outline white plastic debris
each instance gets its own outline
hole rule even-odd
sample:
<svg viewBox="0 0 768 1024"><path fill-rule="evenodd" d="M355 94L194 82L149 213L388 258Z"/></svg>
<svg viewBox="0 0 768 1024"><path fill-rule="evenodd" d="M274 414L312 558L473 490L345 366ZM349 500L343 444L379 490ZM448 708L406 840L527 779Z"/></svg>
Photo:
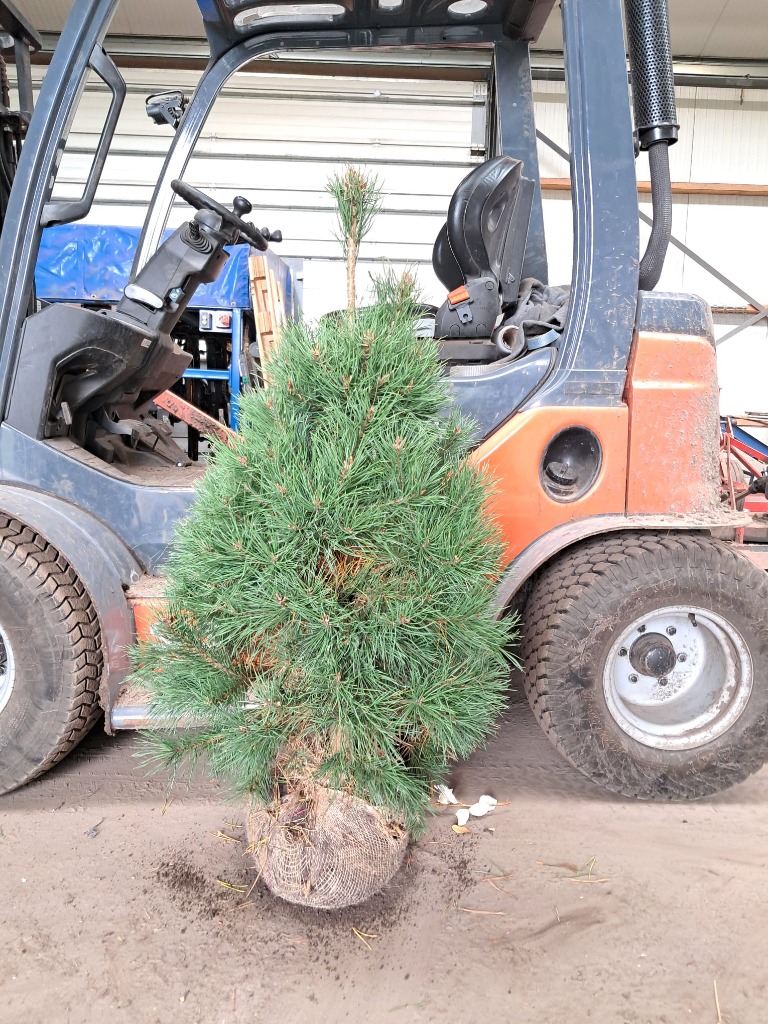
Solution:
<svg viewBox="0 0 768 1024"><path fill-rule="evenodd" d="M476 816L483 816L495 808L497 801L495 798L487 795L482 795L476 803L469 807L469 814Z"/></svg>
<svg viewBox="0 0 768 1024"><path fill-rule="evenodd" d="M443 784L439 784L437 787L438 799L438 803L442 805L457 804L458 802L452 790Z"/></svg>
<svg viewBox="0 0 768 1024"><path fill-rule="evenodd" d="M457 823L461 826L465 826L469 819L470 813L469 809L464 808L460 808L456 813Z"/></svg>

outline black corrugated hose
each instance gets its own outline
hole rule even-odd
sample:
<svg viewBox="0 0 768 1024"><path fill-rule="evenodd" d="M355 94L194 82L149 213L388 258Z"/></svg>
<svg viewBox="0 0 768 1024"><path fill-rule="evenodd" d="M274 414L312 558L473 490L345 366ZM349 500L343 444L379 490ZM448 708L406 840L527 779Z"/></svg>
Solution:
<svg viewBox="0 0 768 1024"><path fill-rule="evenodd" d="M672 196L668 144L668 140L660 140L648 148L653 214L653 224L645 252L640 262L639 277L639 289L644 290L652 290L656 285L661 275L672 229Z"/></svg>

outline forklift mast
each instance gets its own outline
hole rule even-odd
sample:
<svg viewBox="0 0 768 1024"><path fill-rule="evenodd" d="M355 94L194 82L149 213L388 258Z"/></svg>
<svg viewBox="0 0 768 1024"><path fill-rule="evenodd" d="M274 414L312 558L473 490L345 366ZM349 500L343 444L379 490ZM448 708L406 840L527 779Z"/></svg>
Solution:
<svg viewBox="0 0 768 1024"><path fill-rule="evenodd" d="M0 231L4 223L11 191L20 157L22 145L28 129L33 109L33 95L30 60L30 53L41 50L42 44L40 36L9 0L0 0L0 31L3 35L0 57ZM12 109L11 95L6 58L11 56L15 65L18 109ZM35 303L31 294L28 311L32 312Z"/></svg>

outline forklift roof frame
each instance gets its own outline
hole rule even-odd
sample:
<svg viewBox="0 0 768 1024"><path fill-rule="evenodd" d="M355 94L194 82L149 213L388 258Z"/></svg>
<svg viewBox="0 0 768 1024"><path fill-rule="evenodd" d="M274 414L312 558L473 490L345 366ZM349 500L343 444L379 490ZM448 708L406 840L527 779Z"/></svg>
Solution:
<svg viewBox="0 0 768 1024"><path fill-rule="evenodd" d="M564 334L553 363L524 407L545 404L617 404L621 402L637 304L639 237L633 142L621 0L562 0L570 143L574 233L571 301ZM134 268L134 274L157 248L173 202L170 181L182 176L213 103L230 76L256 58L275 51L494 43L497 73L498 151L521 157L530 169L537 167L535 128L526 38L539 31L554 0L492 0L479 25L466 18L453 25L445 12L435 24L414 23L374 25L370 2L356 3L345 16L352 27L336 28L315 17L269 32L267 24L258 24L249 36L231 28L236 14L258 5L235 0L198 0L211 44L211 58L169 148L146 218ZM55 177L89 69L95 69L112 89L113 100L84 199L76 210L78 217L88 212L98 178L122 102L120 75L101 46L118 0L75 0L44 80L12 192L0 246L0 273L8 283L0 299L0 416L4 417L42 229L57 204L50 203ZM532 225L527 257L529 268L546 266L540 204ZM410 18L434 21L449 1L431 2L414 14L406 0ZM505 372L500 369L484 377L482 394ZM505 35L505 27L517 35L517 40Z"/></svg>

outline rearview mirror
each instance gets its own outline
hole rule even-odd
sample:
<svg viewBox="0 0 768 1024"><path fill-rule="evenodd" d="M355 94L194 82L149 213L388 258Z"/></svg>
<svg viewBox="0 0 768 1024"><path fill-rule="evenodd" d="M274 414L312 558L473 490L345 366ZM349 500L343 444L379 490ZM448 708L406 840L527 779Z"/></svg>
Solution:
<svg viewBox="0 0 768 1024"><path fill-rule="evenodd" d="M145 102L147 116L151 118L155 124L162 125L167 123L176 131L188 103L188 98L180 91L172 91L148 96Z"/></svg>

